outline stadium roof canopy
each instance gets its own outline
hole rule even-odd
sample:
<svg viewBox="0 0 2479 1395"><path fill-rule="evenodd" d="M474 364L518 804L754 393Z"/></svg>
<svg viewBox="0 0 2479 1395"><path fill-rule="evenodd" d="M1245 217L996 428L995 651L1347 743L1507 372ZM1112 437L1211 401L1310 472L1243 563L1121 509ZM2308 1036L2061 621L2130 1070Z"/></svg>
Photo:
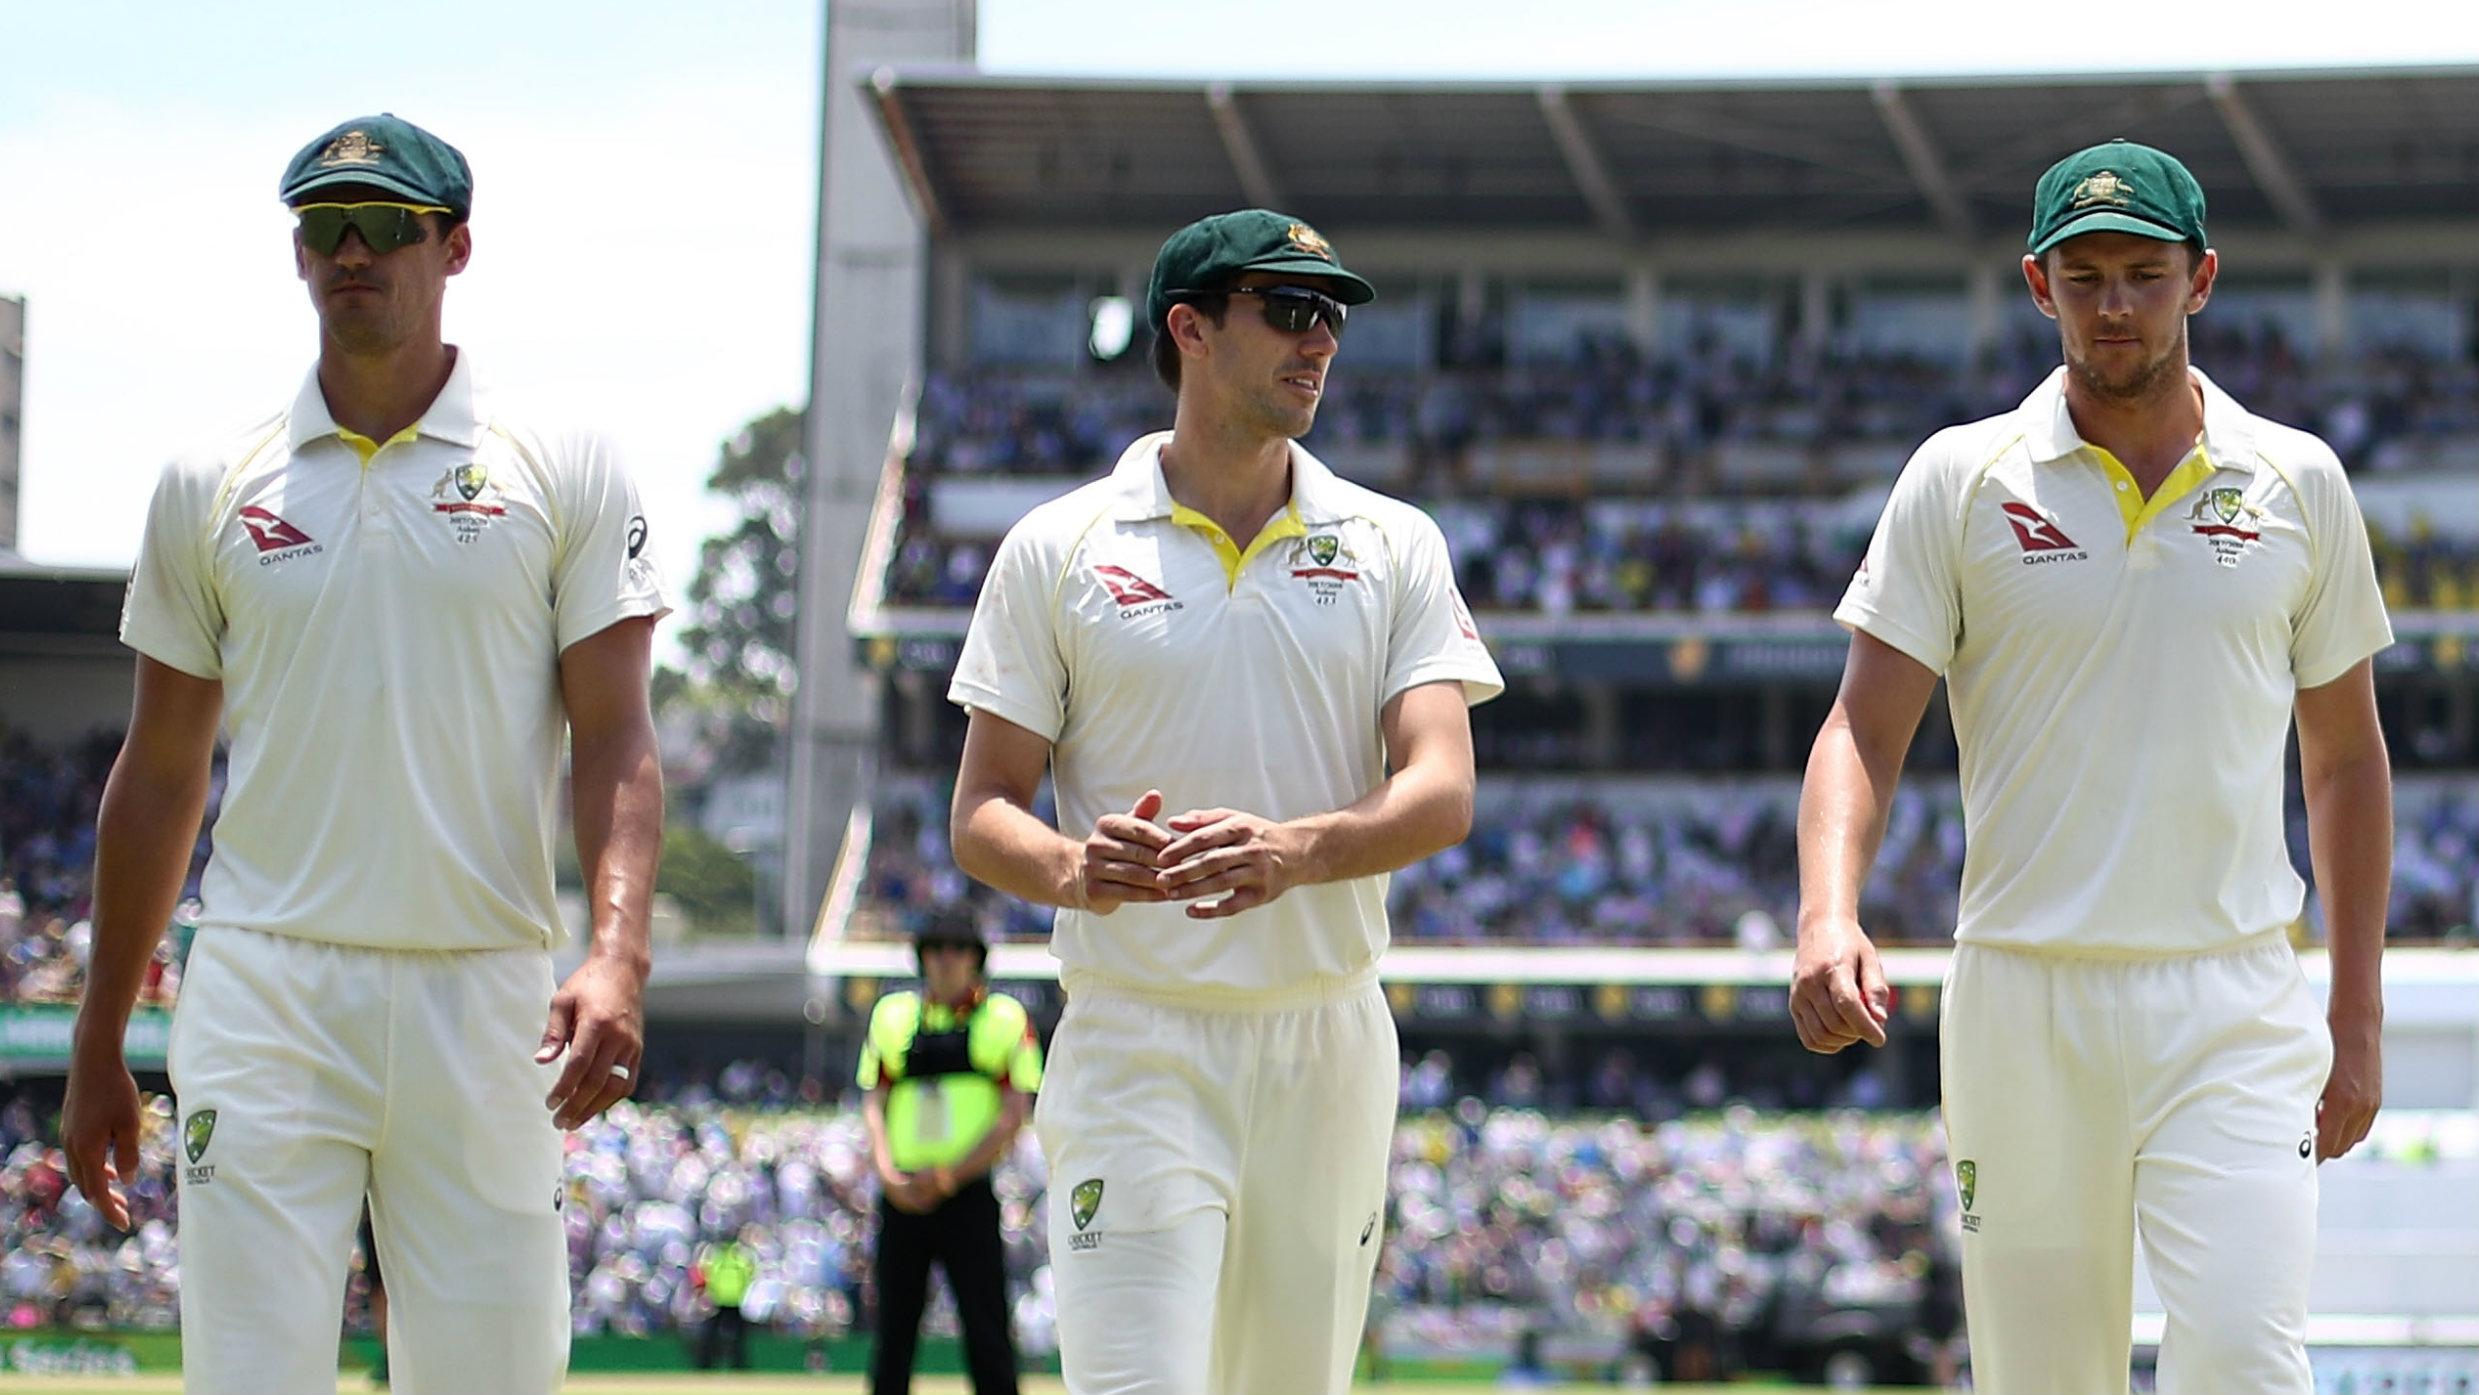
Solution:
<svg viewBox="0 0 2479 1395"><path fill-rule="evenodd" d="M2078 145L2124 135L2181 156L2208 190L2212 227L2258 227L2316 236L2379 224L2469 217L2479 210L2479 68L1645 83L1400 83L1078 79L901 67L859 76L935 235L1051 229L1162 229L1242 203L1276 207L1336 228L1597 229L1616 240L1749 229L1923 231L1970 237L2010 234L2027 222L2030 190L2042 168Z"/></svg>
<svg viewBox="0 0 2479 1395"><path fill-rule="evenodd" d="M111 639L117 634L121 606L129 575L125 569L60 566L30 562L10 550L0 547L0 654L8 651L11 636L37 635Z"/></svg>

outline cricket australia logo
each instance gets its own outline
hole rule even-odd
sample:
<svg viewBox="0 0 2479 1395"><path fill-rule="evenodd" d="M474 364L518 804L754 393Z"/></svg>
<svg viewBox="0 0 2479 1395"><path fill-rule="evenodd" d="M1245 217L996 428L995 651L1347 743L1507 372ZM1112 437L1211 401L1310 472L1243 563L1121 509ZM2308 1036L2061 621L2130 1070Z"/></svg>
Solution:
<svg viewBox="0 0 2479 1395"><path fill-rule="evenodd" d="M456 533L460 545L472 544L493 521L506 513L502 491L492 482L488 469L479 462L468 462L447 469L431 490L434 513L446 518Z"/></svg>
<svg viewBox="0 0 2479 1395"><path fill-rule="evenodd" d="M1954 1165L1960 1203L1962 1227L1967 1231L1975 1233L1980 1229L1980 1217L1974 1213L1976 1198L1976 1162L1965 1158Z"/></svg>
<svg viewBox="0 0 2479 1395"><path fill-rule="evenodd" d="M2266 515L2264 509L2246 502L2243 490L2235 487L2223 487L2206 490L2189 509L2186 516L2191 532L2206 539L2219 566L2233 567L2261 541L2261 521Z"/></svg>
<svg viewBox="0 0 2479 1395"><path fill-rule="evenodd" d="M185 1181L191 1185L202 1185L212 1181L216 1171L215 1165L204 1165L201 1161L211 1145L218 1116L216 1109L195 1110L185 1121L183 1133L183 1146L190 1165L185 1169Z"/></svg>
<svg viewBox="0 0 2479 1395"><path fill-rule="evenodd" d="M1351 564L1356 560L1337 534L1329 531L1312 534L1293 543L1290 575L1306 581L1320 606L1333 606L1346 585L1360 581L1360 572Z"/></svg>
<svg viewBox="0 0 2479 1395"><path fill-rule="evenodd" d="M1097 1214L1103 1198L1104 1182L1099 1178L1090 1178L1075 1184L1070 1195L1070 1216L1077 1231L1069 1240L1071 1250L1086 1251L1098 1248L1102 1232L1088 1229Z"/></svg>

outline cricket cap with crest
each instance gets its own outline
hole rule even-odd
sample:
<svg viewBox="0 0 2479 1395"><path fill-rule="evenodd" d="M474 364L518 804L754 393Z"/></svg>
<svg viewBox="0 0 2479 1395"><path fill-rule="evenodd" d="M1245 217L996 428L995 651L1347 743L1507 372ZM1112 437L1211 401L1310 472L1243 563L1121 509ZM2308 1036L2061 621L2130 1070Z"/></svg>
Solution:
<svg viewBox="0 0 2479 1395"><path fill-rule="evenodd" d="M2053 165L2036 185L2032 228L2026 247L2036 257L2069 238L2095 232L2117 232L2206 246L2204 193L2195 178L2178 159L2151 147L2119 138L2078 151Z"/></svg>
<svg viewBox="0 0 2479 1395"><path fill-rule="evenodd" d="M311 141L289 162L279 186L280 197L287 205L300 205L321 189L350 185L380 189L416 203L445 207L459 223L471 215L472 175L465 157L446 141L388 112L346 121Z"/></svg>
<svg viewBox="0 0 2479 1395"><path fill-rule="evenodd" d="M1148 289L1146 310L1149 327L1161 331L1173 304L1188 297L1225 290L1244 273L1264 272L1322 278L1335 299L1348 306L1372 301L1377 293L1366 280L1342 267L1332 245L1305 221L1268 209L1247 209L1209 216L1183 227L1166 240L1156 258Z"/></svg>

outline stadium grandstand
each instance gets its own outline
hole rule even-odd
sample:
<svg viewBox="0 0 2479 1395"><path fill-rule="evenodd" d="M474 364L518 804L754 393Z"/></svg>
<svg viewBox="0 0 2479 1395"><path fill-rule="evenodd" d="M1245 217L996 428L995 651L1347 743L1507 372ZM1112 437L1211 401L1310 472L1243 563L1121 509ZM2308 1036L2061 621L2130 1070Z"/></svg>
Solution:
<svg viewBox="0 0 2479 1395"><path fill-rule="evenodd" d="M2378 665L2399 794L2387 1027L2389 1109L2365 1151L2328 1167L2315 1298L2318 1375L2479 1380L2479 779L2479 142L2479 69L1640 84L1111 81L981 73L961 0L829 6L818 278L799 607L801 681L781 780L755 793L703 789L675 750L674 812L717 826L719 802L779 871L781 935L701 937L667 922L657 954L644 1096L570 1135L567 1209L581 1363L671 1337L703 1314L689 1271L702 1238L758 1227L760 1364L848 1369L868 1328L874 1190L850 1069L867 1004L910 971L909 933L961 906L1001 939L992 967L1048 1030L1060 1007L1039 912L968 884L951 861L945 815L964 723L944 692L991 547L1026 508L1106 469L1128 437L1169 424L1134 310L1159 239L1197 215L1255 203L1314 220L1381 289L1352 325L1310 447L1342 473L1418 501L1438 519L1509 692L1474 714L1483 785L1471 840L1394 878L1387 982L1406 1053L1371 1348L1393 1368L1495 1375L1521 1352L1584 1378L1765 1369L1849 1382L1926 1378L1917 1311L1953 1244L1956 1201L1935 1118L1937 1001L1963 846L1950 723L1931 708L1866 908L1898 990L1887 1048L1820 1059L1798 1049L1787 1011L1797 776L1840 673L1846 639L1828 618L1906 453L1932 429L2017 402L2056 356L2015 270L2031 181L2061 151L2119 134L2179 152L2207 187L2226 274L2196 329L2196 363L2262 412L2324 433L2354 473L2400 640ZM169 1327L178 1317L173 1115L158 1106L126 1236L66 1187L54 1117L84 949L95 805L128 699L127 659L111 641L123 577L0 559L0 1325L89 1335ZM1037 1358L1055 1348L1040 1154L1027 1137L999 1174L1019 1340ZM132 1034L132 1061L157 1091L185 936L176 925ZM2320 982L2314 901L2294 933ZM2143 1288L2137 1336L2156 1341L2162 1319Z"/></svg>

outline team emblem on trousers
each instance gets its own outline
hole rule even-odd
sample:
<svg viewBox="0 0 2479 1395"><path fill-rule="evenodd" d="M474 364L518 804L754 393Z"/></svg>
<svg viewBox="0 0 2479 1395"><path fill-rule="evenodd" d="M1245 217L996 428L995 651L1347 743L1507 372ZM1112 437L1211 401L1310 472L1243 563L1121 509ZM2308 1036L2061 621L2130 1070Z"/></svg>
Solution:
<svg viewBox="0 0 2479 1395"><path fill-rule="evenodd" d="M1077 1230L1086 1230L1098 1210L1105 1185L1101 1179L1095 1178L1077 1183L1071 1192L1071 1215Z"/></svg>
<svg viewBox="0 0 2479 1395"><path fill-rule="evenodd" d="M209 1149L218 1116L216 1109L195 1110L186 1120L183 1129L183 1145L190 1165L185 1169L184 1180L188 1185L204 1185L213 1181L216 1170L215 1165L202 1164L200 1160Z"/></svg>
<svg viewBox="0 0 2479 1395"><path fill-rule="evenodd" d="M1069 1249L1077 1251L1090 1251L1098 1248L1103 1233L1087 1229L1097 1214L1103 1196L1104 1182L1098 1178L1090 1178L1076 1184L1070 1194L1070 1215L1077 1232L1069 1237Z"/></svg>
<svg viewBox="0 0 2479 1395"><path fill-rule="evenodd" d="M186 1122L184 1132L184 1144L189 1161L194 1164L200 1160L210 1145L217 1118L217 1111L213 1109L202 1109L192 1113Z"/></svg>

